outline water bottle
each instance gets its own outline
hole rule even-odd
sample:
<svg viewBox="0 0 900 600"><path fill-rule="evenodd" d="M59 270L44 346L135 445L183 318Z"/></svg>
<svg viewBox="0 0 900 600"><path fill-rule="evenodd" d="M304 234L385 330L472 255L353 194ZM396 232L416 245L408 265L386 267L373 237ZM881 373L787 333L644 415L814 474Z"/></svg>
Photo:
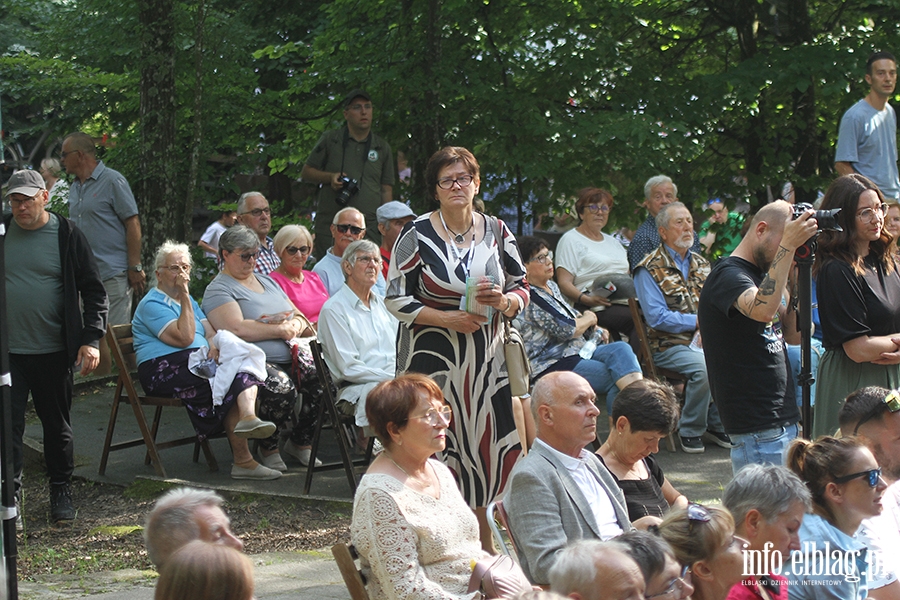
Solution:
<svg viewBox="0 0 900 600"><path fill-rule="evenodd" d="M592 358L593 354L597 347L597 343L601 338L601 331L599 327L597 327L591 336L584 344L579 352L579 356L584 360L589 360Z"/></svg>

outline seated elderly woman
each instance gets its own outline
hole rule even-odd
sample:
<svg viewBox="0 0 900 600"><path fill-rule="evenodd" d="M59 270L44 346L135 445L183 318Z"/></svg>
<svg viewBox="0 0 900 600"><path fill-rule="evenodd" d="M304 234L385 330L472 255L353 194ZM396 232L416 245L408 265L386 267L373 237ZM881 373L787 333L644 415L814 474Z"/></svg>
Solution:
<svg viewBox="0 0 900 600"><path fill-rule="evenodd" d="M253 565L248 557L236 549L220 544L199 540L195 540L178 549L161 570L154 594L154 600L254 600L254 586Z"/></svg>
<svg viewBox="0 0 900 600"><path fill-rule="evenodd" d="M205 290L202 306L214 328L229 330L243 340L254 344L265 353L267 376L265 385L260 391L260 416L275 423L279 430L258 442L260 463L283 472L287 468L279 454L279 435L287 432L296 398L295 379L304 387L304 405L297 423L284 443L283 452L305 465L309 463L312 436L317 412L316 407L320 395L314 369L308 352L297 352L297 369L293 365L292 349L288 342L297 337L314 334L311 324L295 307L281 288L268 276L254 273L254 265L259 252L259 238L253 231L243 225L236 225L224 232L219 241L219 251L223 261L223 269Z"/></svg>
<svg viewBox="0 0 900 600"><path fill-rule="evenodd" d="M793 551L800 550L799 532L805 513L811 509L811 495L803 482L787 468L779 465L748 464L740 469L725 489L722 502L735 518L736 533L749 541L748 550L761 556L778 553L786 563ZM741 585L735 585L728 596L728 600L787 600L788 594L787 579L779 574L758 572L745 574Z"/></svg>
<svg viewBox="0 0 900 600"><path fill-rule="evenodd" d="M378 385L367 395L366 410L368 421L385 450L376 457L362 479L355 495L350 538L361 556L362 569L367 578L367 587L371 599L437 598L472 599L480 598L480 592L468 593L473 561L488 556L482 549L476 517L462 497L451 472L443 463L431 457L445 449L445 434L453 414L449 406L445 404L441 390L433 380L421 374L406 374Z"/></svg>
<svg viewBox="0 0 900 600"><path fill-rule="evenodd" d="M192 262L187 245L167 241L157 250L155 276L156 284L141 300L133 317L132 328L140 382L147 394L182 399L199 439L204 439L224 429L231 445L234 461L232 477L236 479L274 479L280 477L280 472L257 463L250 453L247 438L266 438L275 431L275 424L260 420L255 414L257 391L262 382L251 373L243 372L237 373L221 404L215 405L210 381L191 372L188 367L189 355L199 348L209 348L209 356L217 356L217 350L211 341L216 331L189 293Z"/></svg>
<svg viewBox="0 0 900 600"><path fill-rule="evenodd" d="M679 562L690 574L694 592L690 598L694 600L725 600L733 586L741 580L743 569L743 549L749 546L747 540L735 535L733 518L726 509L715 506L707 506L691 503L686 509L671 510L659 527L659 532L672 548Z"/></svg>
<svg viewBox="0 0 900 600"><path fill-rule="evenodd" d="M618 334L624 334L632 338L634 326L628 305L611 302L600 289L614 279L626 292L633 296L634 288L629 273L629 266L626 251L620 242L611 235L602 232L607 223L614 201L612 194L604 189L590 187L580 190L575 207L580 223L578 227L564 234L557 245L558 270L557 279L560 289L576 308L588 308L597 313L598 324L614 332L614 339L618 339Z"/></svg>
<svg viewBox="0 0 900 600"><path fill-rule="evenodd" d="M644 577L646 598L665 598L671 600L685 600L691 597L694 589L690 582L686 569L679 564L671 548L659 535L644 531L635 530L619 536L615 541L627 547L627 552L637 563Z"/></svg>
<svg viewBox="0 0 900 600"><path fill-rule="evenodd" d="M631 348L624 342L598 343L592 352L583 354L586 342L585 333L592 336L591 344L598 336L594 330L597 323L597 315L594 311L577 312L564 299L557 284L552 281L554 271L553 256L542 239L529 235L518 239L519 252L526 266L526 278L530 285L530 302L514 321L523 338L531 365L536 379L552 371L571 370L587 379L598 398L606 396L607 413L609 413L616 394L632 382L642 379L641 368Z"/></svg>
<svg viewBox="0 0 900 600"><path fill-rule="evenodd" d="M597 453L624 493L629 514L629 519L633 522L645 516L653 516L661 519L670 507L683 508L688 504L686 497L679 493L666 478L654 455L659 449L659 441L669 435L677 426L679 409L677 400L670 386L651 380L642 380L632 384L620 392L613 403L611 414L613 425L606 440Z"/></svg>
<svg viewBox="0 0 900 600"><path fill-rule="evenodd" d="M317 273L303 269L313 247L312 236L306 227L299 225L288 225L280 228L273 241L274 249L281 261L279 266L273 271L269 275L284 291L297 309L314 324L318 322L320 310L329 296L327 289Z"/></svg>
<svg viewBox="0 0 900 600"><path fill-rule="evenodd" d="M887 486L872 452L856 437L840 439L822 435L814 442L802 439L794 440L788 450L787 466L805 482L812 496L812 512L805 516L799 530L799 544L824 550L826 543L836 553L845 558L836 565L840 573L832 571L826 574L807 569L791 569L789 576L789 598L796 599L839 598L843 600L863 600L869 597L869 589L867 557L868 549L855 535L863 519L881 514L882 509L881 498Z"/></svg>

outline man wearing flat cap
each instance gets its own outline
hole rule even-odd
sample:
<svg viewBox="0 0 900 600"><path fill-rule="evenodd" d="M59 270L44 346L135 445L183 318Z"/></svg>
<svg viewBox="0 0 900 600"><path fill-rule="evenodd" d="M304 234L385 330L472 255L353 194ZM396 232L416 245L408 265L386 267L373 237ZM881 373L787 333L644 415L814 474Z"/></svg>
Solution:
<svg viewBox="0 0 900 600"><path fill-rule="evenodd" d="M302 167L301 176L304 181L320 185L315 224L315 256L320 259L333 243L330 227L337 211L346 206L356 207L370 224L376 221L376 209L382 204L391 201L395 170L390 145L371 131L373 108L371 98L364 90L356 89L347 94L343 102L343 113L346 125L324 133ZM381 244L382 235L374 228L367 231L367 236L377 244Z"/></svg>
<svg viewBox="0 0 900 600"><path fill-rule="evenodd" d="M52 522L67 521L75 518L70 481L74 468L73 435L70 418L73 383L73 364L84 376L93 371L99 363L98 343L106 332L108 308L107 295L92 251L83 233L69 220L46 210L48 192L39 173L31 169L15 172L9 179L7 198L13 214L4 218L5 235L1 237L4 247L13 428L14 481L18 498L23 468L23 438L27 397L31 393L36 413L42 422L45 461L50 480L50 511Z"/></svg>
<svg viewBox="0 0 900 600"><path fill-rule="evenodd" d="M377 226L382 238L380 249L382 260L382 274L386 280L393 247L401 231L406 224L416 218L416 214L404 203L397 201L390 201L379 207L376 212Z"/></svg>

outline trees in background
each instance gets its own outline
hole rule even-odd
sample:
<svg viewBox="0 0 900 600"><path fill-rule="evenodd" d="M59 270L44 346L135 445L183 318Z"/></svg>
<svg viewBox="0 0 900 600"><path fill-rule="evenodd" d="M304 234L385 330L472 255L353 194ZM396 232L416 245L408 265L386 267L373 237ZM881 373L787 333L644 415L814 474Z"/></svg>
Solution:
<svg viewBox="0 0 900 600"><path fill-rule="evenodd" d="M552 201L588 185L609 187L618 200L612 222L638 223L643 181L658 172L672 175L686 204L697 206L711 196L731 195L759 206L786 181L793 181L801 199L810 199L832 179L833 149L842 112L867 92L862 77L866 57L874 49L900 49L900 5L894 0L873 5L854 0L837 4L818 0L645 0L577 2L569 1L367 0L243 3L232 0L149 0L140 4L118 0L0 0L8 16L0 26L6 52L0 59L0 85L6 130L35 141L48 130L48 142L77 127L109 138L108 159L134 182L142 211L162 221L147 237L151 249L166 235L182 236L195 203L208 204L235 190L234 173L270 175L269 196L290 207L292 183L321 132L341 123L340 100L350 88L365 87L374 98L376 130L409 158L413 178L403 192L419 210L427 209L422 181L427 157L445 143L469 146L482 164L484 187L495 203L517 209L523 222Z"/></svg>

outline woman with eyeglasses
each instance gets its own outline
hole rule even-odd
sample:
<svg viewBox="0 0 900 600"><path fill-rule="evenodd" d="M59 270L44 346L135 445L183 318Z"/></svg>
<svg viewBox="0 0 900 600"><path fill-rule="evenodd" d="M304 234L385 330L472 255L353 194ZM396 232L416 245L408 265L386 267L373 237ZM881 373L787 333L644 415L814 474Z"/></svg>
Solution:
<svg viewBox="0 0 900 600"><path fill-rule="evenodd" d="M598 397L606 399L607 413L611 415L611 408L617 393L633 382L642 379L641 367L630 346L624 342L608 342L608 333L597 327L597 313L587 310L579 313L565 301L559 287L552 279L554 273L553 254L542 239L532 236L523 236L518 243L520 253L525 263L531 302L514 321L523 338L535 380L552 371L571 370L586 378Z"/></svg>
<svg viewBox="0 0 900 600"><path fill-rule="evenodd" d="M365 411L370 425L385 448L372 462L356 491L350 530L352 543L359 552L370 598L374 600L417 598L452 599L480 599L481 592L468 593L473 561L488 557L481 547L478 522L459 492L453 474L443 463L433 458L445 450L448 427L454 415L449 405L445 404L442 390L431 378L420 374L406 374L380 384L368 394Z"/></svg>
<svg viewBox="0 0 900 600"><path fill-rule="evenodd" d="M528 285L514 236L502 221L474 210L473 199L480 189L479 164L466 148L446 147L431 156L426 169L426 187L439 209L422 215L406 225L395 243L391 258L386 306L400 322L397 351L397 373L416 372L431 375L439 384L455 415L448 431L444 461L458 476L462 494L478 516L482 543L486 549L494 546L486 518L486 506L500 494L522 449L516 428L504 354L501 315L513 319L528 303Z"/></svg>
<svg viewBox="0 0 900 600"><path fill-rule="evenodd" d="M628 288L618 291L634 296L634 287L629 275L629 268L626 250L615 237L602 231L607 224L614 200L611 193L604 189L588 187L580 190L575 207L580 223L576 228L563 235L559 241L556 253L557 272L556 277L561 291L576 309L594 311L597 316L597 323L610 331L617 341L622 333L634 341L632 348L637 348L636 336L632 335L634 324L627 304L622 300L610 301L604 288L611 282L617 287Z"/></svg>
<svg viewBox="0 0 900 600"><path fill-rule="evenodd" d="M830 598L845 600L863 600L868 597L867 564L868 548L854 537L863 519L882 513L881 498L887 486L872 452L857 437L839 438L824 436L813 442L802 439L795 440L788 450L787 466L804 481L812 496L812 512L805 516L799 531L800 545L805 569L792 568L788 576L789 583L788 594L792 600ZM815 551L824 553L828 546L831 569L827 574L817 569L810 562Z"/></svg>
<svg viewBox="0 0 900 600"><path fill-rule="evenodd" d="M217 358L218 351L213 342L216 331L189 292L192 264L190 251L186 245L167 241L156 252L155 284L139 303L131 322L140 382L146 393L163 397L177 397L182 400L199 439L203 440L224 430L231 446L234 460L232 477L238 479L277 479L281 473L255 461L250 452L247 440L267 437L276 431L276 424L259 419L255 413L258 390L264 383L248 372L238 372L220 405L215 405L209 380L194 374L188 367L189 357L196 349L207 347L209 358Z"/></svg>
<svg viewBox="0 0 900 600"><path fill-rule="evenodd" d="M838 428L838 413L847 395L863 386L876 385L891 389L900 388L900 274L891 244L892 236L884 230L885 197L872 181L858 173L839 177L831 184L823 199L822 210L841 209L836 219L843 231L820 231L813 273L817 283L818 305L825 351L819 363L812 433L814 438L823 435L832 435Z"/></svg>
<svg viewBox="0 0 900 600"><path fill-rule="evenodd" d="M289 343L293 338L314 335L312 324L293 304L285 293L271 277L253 272L259 252L259 236L244 225L235 225L221 235L218 246L224 268L207 287L202 304L210 322L218 329L226 329L245 341L255 344L265 353L267 376L264 388L260 390L261 416L275 423L278 430L257 443L258 459L264 466L281 471L287 470L279 449L279 437L283 433L286 438L297 394L295 381L299 381L304 393L304 406L296 424L282 447L282 452L308 466L318 401L321 394L309 351L298 350L295 362Z"/></svg>
<svg viewBox="0 0 900 600"><path fill-rule="evenodd" d="M786 564L793 552L801 549L799 531L805 515L811 508L811 496L809 490L796 474L781 465L748 464L740 469L725 489L722 501L735 520L737 534L748 540L749 546L745 549L760 557L777 554ZM775 569L772 561L767 565L762 561L757 561L750 572L744 572L742 583L734 586L728 596L728 600L788 600L787 579L779 572L785 572L785 568Z"/></svg>
<svg viewBox="0 0 900 600"><path fill-rule="evenodd" d="M734 522L730 513L724 508L691 503L685 508L670 511L659 527L659 533L672 548L680 564L685 567L684 576L694 588L691 600L725 600L733 586L741 581L743 569L743 550L750 543L735 534Z"/></svg>
<svg viewBox="0 0 900 600"><path fill-rule="evenodd" d="M281 261L280 265L269 275L284 291L297 309L314 324L318 323L319 313L323 304L329 297L328 291L318 274L304 268L313 246L312 236L306 227L299 225L288 225L281 228L273 240L274 248Z"/></svg>
<svg viewBox="0 0 900 600"><path fill-rule="evenodd" d="M617 537L615 541L626 546L628 554L633 558L640 568L645 582L645 600L688 600L694 590L685 568L680 565L668 543L658 535L647 531L634 530Z"/></svg>

